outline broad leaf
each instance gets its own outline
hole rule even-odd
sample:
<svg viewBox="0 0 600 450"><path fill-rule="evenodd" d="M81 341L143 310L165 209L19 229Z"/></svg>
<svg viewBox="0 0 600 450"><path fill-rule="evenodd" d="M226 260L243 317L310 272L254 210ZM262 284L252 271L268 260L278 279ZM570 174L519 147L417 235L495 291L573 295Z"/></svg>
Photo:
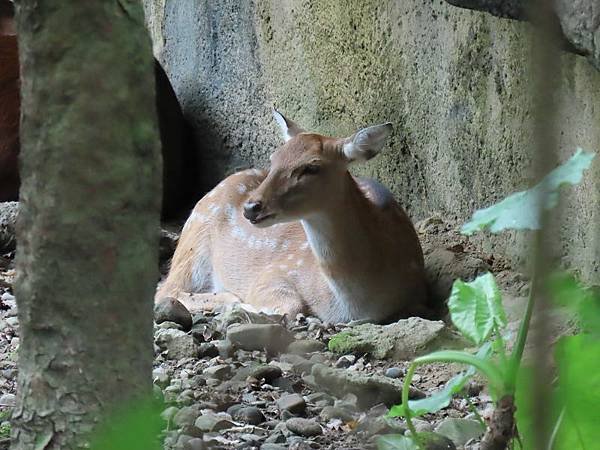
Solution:
<svg viewBox="0 0 600 450"><path fill-rule="evenodd" d="M417 446L411 438L403 435L397 434L390 434L388 435L383 435L378 437L377 442L377 450L418 450Z"/></svg>
<svg viewBox="0 0 600 450"><path fill-rule="evenodd" d="M502 305L500 292L492 274L487 273L470 282L464 282L458 279L454 282L448 304L452 321L462 334L477 344L483 343L490 335L495 326L500 331L506 324L506 316Z"/></svg>
<svg viewBox="0 0 600 450"><path fill-rule="evenodd" d="M547 210L554 208L558 203L559 188L565 184L575 185L581 181L584 171L590 166L595 154L590 152L584 152L580 147L570 159L544 177L541 182L529 190L518 192L509 196L500 202L487 208L476 211L470 221L463 225L461 232L468 235L487 228L494 233L509 229L518 230L526 229L535 230L540 229L540 219L542 207Z"/></svg>

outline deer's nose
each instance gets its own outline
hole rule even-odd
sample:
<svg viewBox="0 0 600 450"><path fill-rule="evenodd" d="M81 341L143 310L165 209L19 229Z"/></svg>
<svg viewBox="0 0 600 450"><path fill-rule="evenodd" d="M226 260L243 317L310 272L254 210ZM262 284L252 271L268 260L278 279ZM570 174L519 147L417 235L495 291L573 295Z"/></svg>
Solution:
<svg viewBox="0 0 600 450"><path fill-rule="evenodd" d="M244 211L243 214L245 218L249 220L253 220L257 218L263 208L262 202L258 201L250 201L245 203L243 207Z"/></svg>

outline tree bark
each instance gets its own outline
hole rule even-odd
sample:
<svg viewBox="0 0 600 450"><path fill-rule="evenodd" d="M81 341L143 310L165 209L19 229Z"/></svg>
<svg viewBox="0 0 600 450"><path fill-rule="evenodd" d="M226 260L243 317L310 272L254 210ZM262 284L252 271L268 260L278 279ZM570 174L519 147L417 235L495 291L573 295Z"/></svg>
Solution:
<svg viewBox="0 0 600 450"><path fill-rule="evenodd" d="M13 416L12 449L73 449L84 445L97 423L115 408L151 393L152 339L152 298L157 275L159 216L161 192L160 159L155 107L151 45L144 26L141 4L134 0L93 1L71 0L20 0L17 4L17 25L20 51L22 95L21 146L22 185L18 235L16 295L19 307L20 333L18 399Z"/></svg>

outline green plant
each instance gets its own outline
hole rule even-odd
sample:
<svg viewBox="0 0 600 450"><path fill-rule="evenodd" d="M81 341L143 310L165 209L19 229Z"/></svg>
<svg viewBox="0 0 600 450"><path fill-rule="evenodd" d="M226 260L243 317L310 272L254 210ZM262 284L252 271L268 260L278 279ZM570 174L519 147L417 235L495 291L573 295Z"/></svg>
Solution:
<svg viewBox="0 0 600 450"><path fill-rule="evenodd" d="M521 363L536 296L536 281L532 281L525 314L521 322L515 345L512 352L508 355L503 334L506 323L500 293L492 274L484 274L468 284L458 279L454 284L448 303L451 319L461 333L480 347L476 354L460 351L439 351L417 358L411 363L404 381L402 404L394 406L390 411L390 416L405 416L413 441L411 445L404 437L396 439L400 448L422 448L423 444L412 422L412 417L437 411L447 406L453 397L478 370L487 381L490 393L496 402L498 414L493 417L499 422L492 433L486 433L481 448L502 448L513 435L514 426L515 394L517 390L517 381L522 376ZM584 170L589 167L595 154L579 150L564 164L551 172L538 184L531 189L514 194L497 204L485 209L476 211L471 220L463 226L462 233L469 234L488 228L493 232L511 229L525 229L536 230L540 228L542 214L556 206L560 187L565 184L575 184L581 181ZM421 400L408 401L408 392L416 367L435 362L454 362L469 365L469 369L451 379L444 388L432 396ZM569 343L559 346L559 360L567 368L568 353L576 346L579 351L596 352L595 346L586 340L587 350L582 348L583 342ZM567 292L571 286L570 298L583 296L581 288L575 289L570 285L562 285L562 290L554 286L554 292ZM592 309L600 319L600 306L596 309L587 301L581 300L578 304L580 308ZM393 449L393 436L379 442L379 449ZM567 411L568 402L565 397L563 410ZM558 416L562 424L566 412ZM575 374L583 374L582 369L578 367ZM579 439L581 434L575 433Z"/></svg>

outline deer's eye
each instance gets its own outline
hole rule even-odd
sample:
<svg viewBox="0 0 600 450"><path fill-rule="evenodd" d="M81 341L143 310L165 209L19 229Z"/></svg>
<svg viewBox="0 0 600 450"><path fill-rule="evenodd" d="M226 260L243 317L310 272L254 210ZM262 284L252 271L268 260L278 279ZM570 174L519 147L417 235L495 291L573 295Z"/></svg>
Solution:
<svg viewBox="0 0 600 450"><path fill-rule="evenodd" d="M299 178L304 176L311 175L315 175L319 173L321 169L319 165L311 164L309 164L302 167L299 172Z"/></svg>

